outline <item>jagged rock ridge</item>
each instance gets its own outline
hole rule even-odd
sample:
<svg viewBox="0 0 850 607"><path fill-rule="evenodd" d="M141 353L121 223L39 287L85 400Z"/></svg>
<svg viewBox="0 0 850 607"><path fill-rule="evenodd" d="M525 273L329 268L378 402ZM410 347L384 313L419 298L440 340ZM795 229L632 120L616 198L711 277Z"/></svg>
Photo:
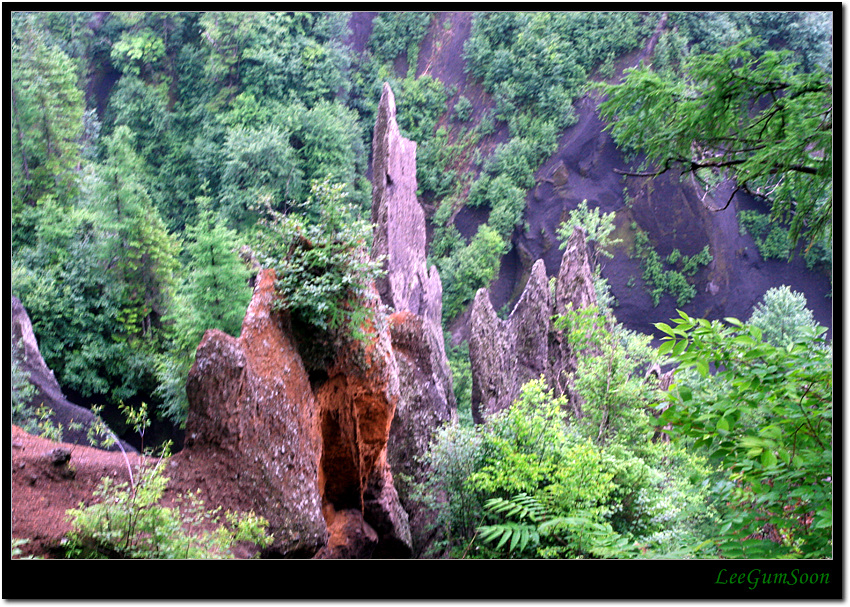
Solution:
<svg viewBox="0 0 850 607"><path fill-rule="evenodd" d="M386 276L377 283L382 301L391 311L390 324L393 353L399 374L400 397L391 429L388 455L393 474L418 481L427 473L417 459L426 453L433 432L439 425L456 417L456 406L451 373L446 355L442 330L442 285L436 266L427 267L427 252L425 214L416 196L416 143L401 136L397 122L394 94L388 84L384 84L378 110L373 138L373 190L372 217L374 225L373 259L384 257ZM415 555L419 555L433 540L425 512L406 492L401 491L402 502L410 515Z"/></svg>
<svg viewBox="0 0 850 607"><path fill-rule="evenodd" d="M597 303L584 231L576 227L567 242L555 288L553 299L542 259L535 262L521 297L507 320L501 320L493 308L488 291L482 288L477 293L471 310L469 343L472 381L472 415L477 424L484 422L488 416L505 409L518 397L523 383L542 376L557 395L566 394L575 410L580 410L579 398L569 390L568 376L576 367L576 356L564 334L552 326L551 317L570 309L579 310Z"/></svg>

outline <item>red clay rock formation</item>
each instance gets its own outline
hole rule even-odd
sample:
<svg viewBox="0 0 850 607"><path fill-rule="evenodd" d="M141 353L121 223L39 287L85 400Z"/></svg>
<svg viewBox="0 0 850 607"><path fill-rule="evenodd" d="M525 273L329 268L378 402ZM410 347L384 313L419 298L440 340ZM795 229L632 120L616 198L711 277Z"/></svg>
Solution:
<svg viewBox="0 0 850 607"><path fill-rule="evenodd" d="M366 298L380 326L367 331L368 338L363 341L351 341L341 348L332 366L328 370L328 378L315 388L320 410L323 447L321 466L321 487L326 515L329 521L341 510L360 510L363 520L374 529L378 538L373 551L360 557L406 557L410 555L411 541L408 518L399 501L387 459L387 446L399 396L398 372L393 354L389 328L378 318L378 294L374 292ZM352 538L352 546L339 539L320 556L340 559L353 551L353 544L360 545L360 535ZM371 545L367 543L361 545L365 549Z"/></svg>
<svg viewBox="0 0 850 607"><path fill-rule="evenodd" d="M230 469L238 472L234 481L241 492L252 497L254 510L268 519L275 538L271 551L286 556L311 556L327 543L327 527L321 511L319 468L321 446L318 405L299 355L287 332L285 316L271 309L274 292L274 272L268 270L261 272L238 339L217 330L208 331L200 344L187 383L189 406L185 449L174 457L179 461L197 456L210 460L227 461Z"/></svg>
<svg viewBox="0 0 850 607"><path fill-rule="evenodd" d="M177 473L198 468L189 462L204 460L207 466L227 471L252 510L269 519L275 542L266 553L293 557L362 558L378 555L401 557L410 555L410 536L407 517L398 500L386 456L388 439L398 397L398 380L388 327L372 330L367 341L353 341L339 349L325 379L313 386L292 338L286 315L273 309L274 271L262 270L238 340L216 330L207 331L200 345L186 387L190 405L185 449L175 456ZM351 511L357 511L366 527L357 527L357 532L348 537L353 525ZM377 314L378 293L371 293L369 302Z"/></svg>
<svg viewBox="0 0 850 607"><path fill-rule="evenodd" d="M455 416L455 399L441 331L442 287L437 270L426 266L425 215L416 197L416 144L400 136L392 90L384 85L373 141L373 220L376 226L372 256L384 258L387 275L359 302L372 310L371 326L361 328L368 338L349 341L326 355L331 364L308 375L284 315L271 311L275 280L271 271L261 271L239 340L209 331L199 348L189 380L190 415L187 424L187 450L191 453L207 445L211 457L232 458L234 469L244 470L238 481L245 491L256 495L257 511L271 519L276 539L273 551L283 555L316 554L321 558L410 557L414 538L418 552L427 541L426 522L413 501L397 494L392 473L403 473L415 479L424 473L415 460L426 451L434 428ZM396 311L388 322L381 304ZM413 537L406 507L414 513ZM265 493L256 491L264 483Z"/></svg>

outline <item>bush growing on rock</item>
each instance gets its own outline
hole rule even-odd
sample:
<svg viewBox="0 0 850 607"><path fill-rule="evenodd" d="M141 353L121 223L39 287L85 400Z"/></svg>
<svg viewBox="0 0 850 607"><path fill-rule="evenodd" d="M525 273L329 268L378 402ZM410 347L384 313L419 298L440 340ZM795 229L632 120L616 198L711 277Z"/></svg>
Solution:
<svg viewBox="0 0 850 607"><path fill-rule="evenodd" d="M319 357L329 346L351 338L362 338L373 313L365 303L364 297L382 272L382 259L372 260L368 254L372 231L371 223L359 217L356 207L345 202L344 185L325 182L313 182L311 195L306 204L317 209L320 219L317 223L308 223L300 214L279 212L266 206L267 217L260 222L257 239L257 252L265 265L276 271L275 287L280 297L276 305L292 314L293 320L309 333L307 342Z"/></svg>

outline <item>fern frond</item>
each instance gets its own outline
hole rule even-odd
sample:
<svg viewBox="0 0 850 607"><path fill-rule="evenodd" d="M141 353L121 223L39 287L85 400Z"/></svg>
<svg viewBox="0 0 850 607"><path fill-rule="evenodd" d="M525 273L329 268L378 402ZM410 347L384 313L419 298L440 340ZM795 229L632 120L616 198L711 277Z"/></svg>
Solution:
<svg viewBox="0 0 850 607"><path fill-rule="evenodd" d="M516 550L522 551L531 544L536 545L539 541L539 535L535 526L531 525L512 522L483 526L478 529L481 540L488 543L499 540L495 547L497 551L509 543L508 550L513 553Z"/></svg>
<svg viewBox="0 0 850 607"><path fill-rule="evenodd" d="M530 522L537 523L547 519L550 515L547 509L534 497L523 493L509 499L499 498L491 498L485 503L485 507L492 513L502 513L517 520L529 520Z"/></svg>

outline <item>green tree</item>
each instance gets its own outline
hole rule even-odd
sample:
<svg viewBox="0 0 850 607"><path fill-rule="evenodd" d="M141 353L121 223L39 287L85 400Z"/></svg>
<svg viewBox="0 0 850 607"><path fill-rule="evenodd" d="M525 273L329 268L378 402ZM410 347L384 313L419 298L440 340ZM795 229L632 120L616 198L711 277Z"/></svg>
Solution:
<svg viewBox="0 0 850 607"><path fill-rule="evenodd" d="M248 284L249 271L245 263L238 255L239 240L236 232L227 228L213 213L208 199L201 199L198 204L201 209L197 222L186 230L187 245L190 261L188 268L189 283L189 298L197 316L201 332L214 327L238 337L246 306L251 299L251 290Z"/></svg>
<svg viewBox="0 0 850 607"><path fill-rule="evenodd" d="M760 328L764 341L779 347L791 345L803 338L813 329L817 326L812 313L807 307L806 296L802 293L793 291L786 285L776 288L772 288L767 291L760 302L755 305L747 324Z"/></svg>
<svg viewBox="0 0 850 607"><path fill-rule="evenodd" d="M13 339L11 345L12 350L11 363L11 419L13 424L17 425L27 431L33 433L37 431L36 416L34 412L26 406L35 392L35 387L30 381L30 375L21 363L21 359L24 355L22 345Z"/></svg>
<svg viewBox="0 0 850 607"><path fill-rule="evenodd" d="M296 153L290 142L290 133L272 125L257 128L245 127L235 127L228 130L225 146L226 159L222 176L222 210L232 226L243 227L256 221L256 214L252 211L263 200L268 198L273 208L280 210L290 199L301 200L303 175Z"/></svg>
<svg viewBox="0 0 850 607"><path fill-rule="evenodd" d="M725 323L692 318L682 312L672 325L657 322L655 326L667 335L658 353L670 355L683 369L694 368L700 377L708 379L711 368L715 371L711 381L677 381L669 393L669 406L659 419L659 425L671 424L670 434L678 441L692 441L693 449L704 449L725 472L729 481L720 500L728 506L715 542L721 556L832 558L832 357L821 336L825 328L811 328L795 341L776 345L764 341L761 329L728 317ZM762 534L774 537L775 541L760 541Z"/></svg>
<svg viewBox="0 0 850 607"><path fill-rule="evenodd" d="M811 241L832 233L832 76L820 70L809 73L798 72L788 53L768 51L758 58L753 55L751 39L714 54L694 55L684 63L685 78L659 75L646 67L630 70L621 84L600 85L607 98L600 106L600 114L611 123L606 127L620 146L642 151L654 169L642 174L655 176L674 169L702 180L700 169L736 179L736 192L742 190L771 201L773 218L789 220L792 243L804 236Z"/></svg>
<svg viewBox="0 0 850 607"><path fill-rule="evenodd" d="M650 405L650 393L642 372L653 360L653 354L649 346L650 336L634 333L604 315L595 306L576 311L570 310L555 318L555 329L566 332L567 338L577 356L577 368L571 377L565 378L581 398L580 408L574 425L586 436L601 445L618 442L638 450L650 441L652 430L647 412Z"/></svg>
<svg viewBox="0 0 850 607"><path fill-rule="evenodd" d="M123 32L120 39L112 46L111 63L124 73L140 76L143 69L148 73L159 62L163 59L165 52L165 45L162 39L149 28L145 28L134 32L127 31Z"/></svg>
<svg viewBox="0 0 850 607"><path fill-rule="evenodd" d="M561 223L557 230L558 237L562 242L560 248L564 249L569 238L577 225L585 230L587 241L595 243L594 250L594 264L598 263L598 255L600 254L608 258L612 258L613 254L609 249L621 243L621 239L612 239L611 235L615 228L614 222L616 213L602 213L598 207L589 210L586 198L574 210L570 212L567 221Z"/></svg>
<svg viewBox="0 0 850 607"><path fill-rule="evenodd" d="M509 245L494 228L484 224L478 228L476 234L467 246L460 249L453 256L439 259L439 270L444 282L444 319L451 319L461 312L463 306L471 300L479 288L486 287L496 277L502 255L507 252Z"/></svg>
<svg viewBox="0 0 850 607"><path fill-rule="evenodd" d="M10 107L12 115L12 205L23 203L34 205L44 194L53 194L66 201L73 192L76 180L75 170L80 162L80 139L82 134L84 103L83 94L77 85L74 62L60 49L51 45L45 33L35 25L33 14L14 13L12 18Z"/></svg>
<svg viewBox="0 0 850 607"><path fill-rule="evenodd" d="M205 332L215 328L238 338L251 293L248 281L250 273L245 263L239 256L239 238L236 232L227 228L212 210L210 199L202 196L197 202L200 209L197 221L187 228L185 250L189 259L183 273L187 278L176 294L174 302L163 322L169 325L170 347L158 360L157 373L159 384L156 394L162 398L162 412L177 425L184 426L188 405L185 388L189 370L194 362L196 350Z"/></svg>
<svg viewBox="0 0 850 607"><path fill-rule="evenodd" d="M418 47L426 32L432 18L432 13L408 11L398 12L380 12L373 21L372 31L368 43L368 47L376 59L381 62L392 61L403 52L407 51L412 46ZM408 62L413 57L408 56Z"/></svg>
<svg viewBox="0 0 850 607"><path fill-rule="evenodd" d="M308 109L301 103L286 109L290 116L287 126L291 129L293 145L297 150L299 161L305 183L328 180L333 183L353 184L357 173L364 173L366 154L360 135L360 127L356 113L342 105L338 100L332 102L321 100Z"/></svg>
<svg viewBox="0 0 850 607"><path fill-rule="evenodd" d="M152 203L146 187L139 177L144 171L143 162L135 152L133 134L127 126L119 126L107 141L107 161L97 169L87 194L89 202L100 214L100 229L104 237L102 255L103 262L114 280L114 287L122 304L119 319L124 329L125 337L151 336L151 330L157 326L167 309L174 285L174 273L178 266L176 240L166 229L162 220Z"/></svg>

